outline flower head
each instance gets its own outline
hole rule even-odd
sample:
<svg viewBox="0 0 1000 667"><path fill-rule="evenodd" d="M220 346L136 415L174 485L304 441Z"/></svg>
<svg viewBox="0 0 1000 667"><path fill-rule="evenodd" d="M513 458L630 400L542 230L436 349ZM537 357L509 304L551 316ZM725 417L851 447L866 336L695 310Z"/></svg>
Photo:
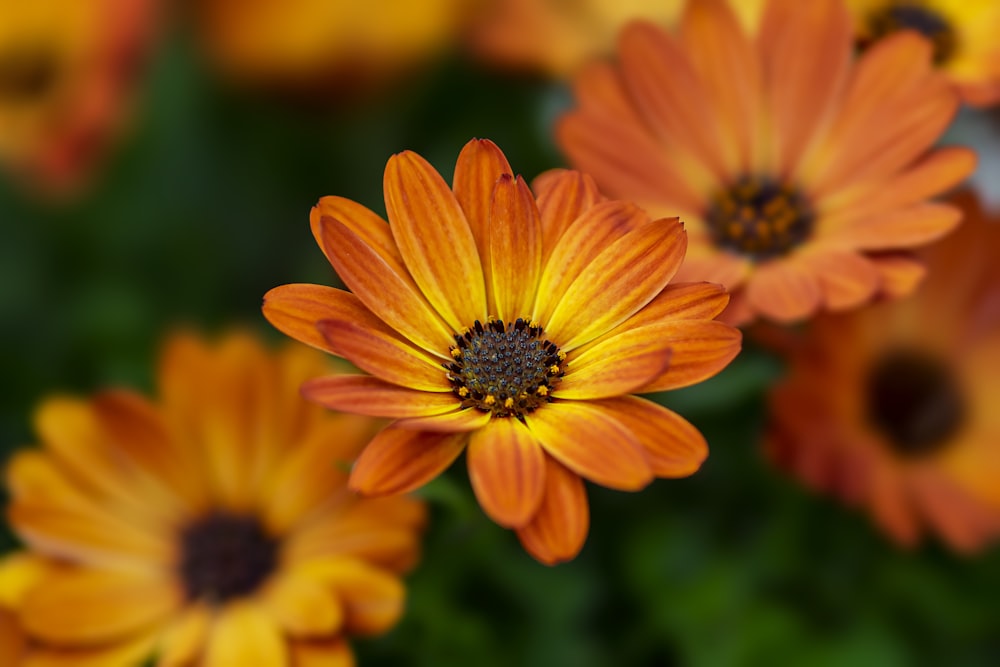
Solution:
<svg viewBox="0 0 1000 667"><path fill-rule="evenodd" d="M384 632L401 614L403 590L397 574L415 563L424 505L406 497L362 501L346 490L346 467L374 431L373 419L328 413L299 399L299 382L327 367L322 356L301 348L270 355L252 338L237 333L212 346L184 334L169 343L160 374L160 400L156 405L129 391L109 391L89 400L53 398L41 405L36 418L43 447L18 453L9 465L10 523L29 549L52 568L21 601L18 610L43 664L141 664L155 653L162 664L251 665L350 664L349 634Z"/></svg>
<svg viewBox="0 0 1000 667"><path fill-rule="evenodd" d="M1000 423L996 407L1000 361L1000 274L994 253L1000 242L1000 220L985 221L968 195L962 195L970 220L955 234L924 254L931 273L919 292L910 298L845 314L816 318L804 340L790 351L790 376L772 392L772 421L767 448L773 459L814 487L866 508L891 537L903 544L914 544L923 532L937 533L955 548L969 552L1000 533L1000 461L997 434Z"/></svg>
<svg viewBox="0 0 1000 667"><path fill-rule="evenodd" d="M930 43L907 31L881 41L855 60L849 14L840 0L769 0L756 39L747 34L723 0L690 1L674 34L642 21L631 24L620 34L618 64L600 63L582 72L575 82L579 107L560 119L556 137L573 164L591 174L610 196L630 198L655 214L679 211L687 223L690 245L680 278L719 281L734 293L726 318L743 323L758 315L784 322L805 318L822 309L843 310L858 307L879 295L894 296L911 291L923 272L904 252L943 236L959 222L961 212L953 206L924 201L962 180L974 168L974 153L964 149L928 150L952 120L959 101L947 80L932 67Z"/></svg>
<svg viewBox="0 0 1000 667"><path fill-rule="evenodd" d="M389 159L384 184L389 224L366 208L340 197L324 197L311 213L314 236L350 292L314 285L285 285L265 296L264 314L278 328L296 339L350 360L371 375L319 378L303 386L306 397L337 409L396 419L363 450L351 474L350 487L367 494L399 493L419 487L443 471L466 449L470 479L480 505L495 522L516 530L529 552L549 563L573 557L581 547L589 526L582 477L612 488L636 491L658 476L687 475L696 470L707 453L703 436L672 411L629 394L664 390L695 383L718 372L739 352L740 332L713 319L724 307L728 296L717 284L670 284L684 256L686 238L678 219L651 220L632 203L603 200L588 177L569 171L550 172L536 180L533 191L513 172L500 150L488 140L472 140L458 157L453 190L422 157L406 151Z"/></svg>
<svg viewBox="0 0 1000 667"><path fill-rule="evenodd" d="M956 86L965 102L978 106L992 105L1000 100L1000 48L995 39L1000 26L1000 3L990 0L848 0L855 24L855 31L862 46L867 47L888 36L902 30L915 31L931 41L933 49L933 62Z"/></svg>

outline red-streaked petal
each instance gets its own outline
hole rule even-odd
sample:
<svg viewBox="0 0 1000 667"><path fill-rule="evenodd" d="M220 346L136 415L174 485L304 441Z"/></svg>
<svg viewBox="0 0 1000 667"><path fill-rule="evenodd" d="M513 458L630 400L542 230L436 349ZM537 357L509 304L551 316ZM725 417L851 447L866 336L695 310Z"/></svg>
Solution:
<svg viewBox="0 0 1000 667"><path fill-rule="evenodd" d="M490 274L492 302L490 312L502 320L509 323L519 317L523 318L533 311L540 273L542 248L541 222L533 194L523 179L504 175L497 182L491 205L489 227Z"/></svg>
<svg viewBox="0 0 1000 667"><path fill-rule="evenodd" d="M514 173L503 152L492 141L485 139L473 139L466 144L460 153L456 164L453 181L453 191L464 213L477 247L484 274L489 276L489 223L490 209L494 188L501 175Z"/></svg>
<svg viewBox="0 0 1000 667"><path fill-rule="evenodd" d="M431 304L454 330L459 331L469 326L476 320L486 321L487 309L484 276L475 239L457 199L442 178L426 160L409 150L391 157L385 169L384 186L386 206L394 238L410 273Z"/></svg>
<svg viewBox="0 0 1000 667"><path fill-rule="evenodd" d="M407 276L404 263L393 238L388 223L378 215L366 207L347 198L336 196L323 196L310 212L310 226L315 240L332 265L336 267L335 255L330 252L337 247L324 240L324 227L323 218L332 218L344 225L388 265L400 275Z"/></svg>
<svg viewBox="0 0 1000 667"><path fill-rule="evenodd" d="M584 400L605 398L629 393L641 387L664 372L670 362L672 351L652 327L631 329L596 342L584 352L571 358L567 366L566 374L557 387L555 395L562 399Z"/></svg>
<svg viewBox="0 0 1000 667"><path fill-rule="evenodd" d="M670 361L664 372L636 390L636 394L670 390L697 384L717 374L733 360L741 349L742 335L739 330L721 321L680 320L647 327L649 335L658 337L662 345L669 346L671 353Z"/></svg>
<svg viewBox="0 0 1000 667"><path fill-rule="evenodd" d="M543 240L543 261L547 260L552 251L565 232L579 216L604 199L591 176L577 171L558 169L554 169L543 173L533 180L532 185L541 219Z"/></svg>
<svg viewBox="0 0 1000 667"><path fill-rule="evenodd" d="M468 470L471 484L480 506L493 521L506 528L519 528L528 523L538 510L545 490L545 455L528 428L515 418L497 418L471 435L467 456Z"/></svg>
<svg viewBox="0 0 1000 667"><path fill-rule="evenodd" d="M516 532L523 546L535 558L548 566L574 559L580 551L586 539L589 527L589 507L583 482L580 477L566 468L549 456L545 456L546 467L544 496L541 505L530 523Z"/></svg>
<svg viewBox="0 0 1000 667"><path fill-rule="evenodd" d="M548 454L580 476L607 487L622 490L639 490L649 484L654 477L643 450L631 432L597 404L583 401L565 401L547 404L525 417L529 428Z"/></svg>
<svg viewBox="0 0 1000 667"><path fill-rule="evenodd" d="M389 383L373 376L342 375L316 378L303 383L301 390L303 396L309 400L335 410L377 417L396 418L417 417L443 413L454 409L461 401L449 393L419 391Z"/></svg>
<svg viewBox="0 0 1000 667"><path fill-rule="evenodd" d="M473 431L486 426L492 417L491 413L483 412L473 408L465 408L454 411L430 416L401 419L394 423L394 427L402 429L437 432L442 433L459 433Z"/></svg>
<svg viewBox="0 0 1000 667"><path fill-rule="evenodd" d="M321 244L341 279L370 311L389 326L425 349L441 355L451 343L451 332L429 303L398 258L381 255L349 226L335 218L323 217L319 223L318 234Z"/></svg>
<svg viewBox="0 0 1000 667"><path fill-rule="evenodd" d="M821 303L822 295L818 281L813 274L791 261L781 260L774 260L758 267L749 280L745 289L746 296L755 311L771 319L781 322L790 322L804 318L814 313Z"/></svg>
<svg viewBox="0 0 1000 667"><path fill-rule="evenodd" d="M648 400L633 396L625 396L602 401L601 405L613 415L615 419L629 429L644 449L652 470L657 477L683 477L695 473L708 455L708 447L704 437L694 426L672 411Z"/></svg>
<svg viewBox="0 0 1000 667"><path fill-rule="evenodd" d="M294 339L310 346L332 354L337 354L329 345L316 327L318 321L328 319L345 318L356 313L361 305L352 294L331 287L308 284L289 284L273 288L265 294L262 311L265 317L275 328Z"/></svg>
<svg viewBox="0 0 1000 667"><path fill-rule="evenodd" d="M362 369L388 382L414 389L436 392L445 392L451 390L444 368L432 358L384 325L374 326L374 322L362 322L338 319L319 321L317 328L326 339L330 348Z"/></svg>
<svg viewBox="0 0 1000 667"><path fill-rule="evenodd" d="M716 317L725 309L729 299L729 295L723 286L717 284L702 282L694 283L674 283L669 285L642 309L619 326L615 331L661 323L671 320L710 320Z"/></svg>
<svg viewBox="0 0 1000 667"><path fill-rule="evenodd" d="M663 219L644 225L620 238L609 246L587 266L570 286L551 315L543 324L549 337L567 352L612 329L643 307L659 293L675 274L683 259L687 244L683 226L675 219Z"/></svg>
<svg viewBox="0 0 1000 667"><path fill-rule="evenodd" d="M350 490L366 495L375 496L406 493L422 486L433 479L450 466L466 446L469 437L464 433L439 433L401 429L391 425L379 433L365 448L359 456L350 474L349 485Z"/></svg>

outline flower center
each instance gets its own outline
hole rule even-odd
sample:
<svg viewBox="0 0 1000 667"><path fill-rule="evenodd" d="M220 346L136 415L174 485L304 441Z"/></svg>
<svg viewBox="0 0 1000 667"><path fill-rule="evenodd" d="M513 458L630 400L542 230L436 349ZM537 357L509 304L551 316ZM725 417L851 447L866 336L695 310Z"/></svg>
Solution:
<svg viewBox="0 0 1000 667"><path fill-rule="evenodd" d="M812 230L814 217L805 198L796 188L764 178L744 175L729 187L718 192L712 199L706 217L706 221L714 242L718 247L746 255L756 260L764 260L785 254L808 238Z"/></svg>
<svg viewBox="0 0 1000 667"><path fill-rule="evenodd" d="M965 404L959 387L954 377L946 366L922 353L904 350L890 353L880 360L869 375L866 389L868 420L886 436L896 452L904 456L916 457L937 451L959 429L965 417Z"/></svg>
<svg viewBox="0 0 1000 667"><path fill-rule="evenodd" d="M11 103L31 101L43 97L55 84L58 73L58 67L54 55L43 49L24 46L0 52L0 101Z"/></svg>
<svg viewBox="0 0 1000 667"><path fill-rule="evenodd" d="M865 46L896 31L907 29L915 30L930 40L933 45L933 61L938 65L946 63L954 54L957 49L958 37L947 20L938 13L916 2L897 2L869 16L870 41Z"/></svg>
<svg viewBox="0 0 1000 667"><path fill-rule="evenodd" d="M564 373L562 367L566 355L554 344L545 338L541 327L519 318L508 326L501 320L490 320L485 326L477 320L472 328L455 337L456 344L449 349L454 362L444 364L455 394L461 401L462 408L473 407L497 417L522 417L552 399L552 391Z"/></svg>
<svg viewBox="0 0 1000 667"><path fill-rule="evenodd" d="M275 570L278 558L278 542L266 533L258 520L253 517L217 512L207 515L184 529L181 535L182 555L180 573L188 596L192 599L204 599L220 602L250 594Z"/></svg>

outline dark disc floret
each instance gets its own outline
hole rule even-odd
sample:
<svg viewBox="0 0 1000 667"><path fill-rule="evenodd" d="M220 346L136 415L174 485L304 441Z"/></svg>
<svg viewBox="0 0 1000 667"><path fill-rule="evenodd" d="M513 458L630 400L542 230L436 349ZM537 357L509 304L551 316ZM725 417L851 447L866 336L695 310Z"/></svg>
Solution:
<svg viewBox="0 0 1000 667"><path fill-rule="evenodd" d="M24 45L17 45L0 51L0 100L9 103L30 102L43 97L55 86L59 69L53 53L45 49Z"/></svg>
<svg viewBox="0 0 1000 667"><path fill-rule="evenodd" d="M716 246L758 260L764 260L785 254L808 239L813 229L814 216L805 197L794 187L769 179L746 175L721 190L713 197L706 215L706 223Z"/></svg>
<svg viewBox="0 0 1000 667"><path fill-rule="evenodd" d="M562 366L566 356L555 344L545 338L543 328L519 317L509 325L500 320L491 319L485 325L477 320L471 328L455 337L455 345L450 348L453 361L444 365L454 393L464 407L472 407L499 417L513 416L520 418L552 400L552 392L564 373Z"/></svg>
<svg viewBox="0 0 1000 667"><path fill-rule="evenodd" d="M180 576L188 596L192 600L199 599L219 603L251 594L275 571L278 561L278 541L266 533L258 518L215 511L188 525L181 533L181 551Z"/></svg>

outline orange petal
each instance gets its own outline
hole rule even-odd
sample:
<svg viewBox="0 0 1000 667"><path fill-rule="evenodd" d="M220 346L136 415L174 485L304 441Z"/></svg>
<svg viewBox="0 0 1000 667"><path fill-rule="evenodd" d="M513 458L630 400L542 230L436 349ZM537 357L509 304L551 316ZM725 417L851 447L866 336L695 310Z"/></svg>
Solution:
<svg viewBox="0 0 1000 667"><path fill-rule="evenodd" d="M254 665L254 667L287 667L288 663L287 647L277 625L259 605L248 602L237 602L229 605L221 612L212 629L203 661L204 667L233 667L237 665Z"/></svg>
<svg viewBox="0 0 1000 667"><path fill-rule="evenodd" d="M285 632L294 637L316 637L334 634L339 631L344 619L344 612L338 601L327 591L323 589L320 581L301 570L295 570L274 579L264 592L264 603L274 620Z"/></svg>
<svg viewBox="0 0 1000 667"><path fill-rule="evenodd" d="M461 401L449 393L439 393L414 390L385 382L377 378L369 376L344 375L317 378L302 384L302 395L309 400L336 410L371 416L393 418L414 417L438 414L455 409Z"/></svg>
<svg viewBox="0 0 1000 667"><path fill-rule="evenodd" d="M868 256L881 275L881 293L894 298L911 294L921 282L926 274L926 267L918 260L910 256L902 254L880 254Z"/></svg>
<svg viewBox="0 0 1000 667"><path fill-rule="evenodd" d="M391 233L388 223L378 215L366 207L347 198L336 196L325 196L310 210L310 225L314 238L330 262L334 267L334 256L329 252L334 249L324 241L324 218L335 219L344 225L384 261L401 275L408 275Z"/></svg>
<svg viewBox="0 0 1000 667"><path fill-rule="evenodd" d="M602 401L601 405L632 433L644 449L652 470L657 477L682 477L690 475L698 470L708 454L708 447L704 437L694 426L672 411L651 401L633 396L626 396Z"/></svg>
<svg viewBox="0 0 1000 667"><path fill-rule="evenodd" d="M154 653L160 634L159 628L155 626L117 641L93 645L66 647L57 647L35 642L18 667L115 667L123 665L146 665Z"/></svg>
<svg viewBox="0 0 1000 667"><path fill-rule="evenodd" d="M405 589L397 577L380 569L358 561L344 559L330 560L309 565L308 569L316 571L316 576L333 588L344 607L346 632L359 635L379 634L386 631L398 621L404 609Z"/></svg>
<svg viewBox="0 0 1000 667"><path fill-rule="evenodd" d="M393 426L402 429L437 432L440 433L457 433L473 431L486 425L492 417L490 413L471 408L463 408L456 411L422 417L416 417L397 420Z"/></svg>
<svg viewBox="0 0 1000 667"><path fill-rule="evenodd" d="M881 282L880 274L871 261L853 251L829 249L810 254L808 262L819 279L825 305L829 310L843 310L857 307L871 300L878 290Z"/></svg>
<svg viewBox="0 0 1000 667"><path fill-rule="evenodd" d="M345 319L335 320L331 319L318 322L317 327L337 354L347 359L360 368L387 382L419 390L434 392L446 392L452 390L445 371L437 361L386 327L371 326L375 323Z"/></svg>
<svg viewBox="0 0 1000 667"><path fill-rule="evenodd" d="M349 482L350 490L367 495L385 495L405 493L424 485L445 470L457 458L469 441L466 433L441 433L405 430L390 426L379 433L363 450L353 468Z"/></svg>
<svg viewBox="0 0 1000 667"><path fill-rule="evenodd" d="M324 249L338 274L366 308L391 328L399 332L425 349L438 354L451 343L451 334L449 329L429 303L400 260L381 255L352 229L338 219L325 217L319 221L316 232Z"/></svg>
<svg viewBox="0 0 1000 667"><path fill-rule="evenodd" d="M317 322L322 320L347 317L365 308L355 297L346 292L331 287L307 284L289 284L274 288L266 293L262 310L265 317L275 328L296 340L329 353L336 354L316 327Z"/></svg>
<svg viewBox="0 0 1000 667"><path fill-rule="evenodd" d="M440 176L426 160L409 150L391 157L385 169L384 186L386 205L393 235L410 273L429 301L448 324L458 332L478 319L484 321L487 314L484 275L474 237L457 199Z"/></svg>
<svg viewBox="0 0 1000 667"><path fill-rule="evenodd" d="M566 366L566 374L556 388L555 395L562 399L584 400L605 398L630 393L664 372L670 362L672 351L650 326L639 329L629 329L617 334L599 339L581 353L571 355Z"/></svg>
<svg viewBox="0 0 1000 667"><path fill-rule="evenodd" d="M293 667L356 667L356 663L348 642L342 636L332 639L326 639L318 641L293 641L289 643Z"/></svg>
<svg viewBox="0 0 1000 667"><path fill-rule="evenodd" d="M677 273L676 282L688 281L718 283L733 292L743 284L752 271L752 264L748 259L726 251L722 251L715 248L691 243L683 263Z"/></svg>
<svg viewBox="0 0 1000 667"><path fill-rule="evenodd" d="M535 558L548 566L574 559L583 547L589 528L589 508L583 483L579 476L565 468L550 456L545 456L545 491L541 505L530 523L516 532L523 546Z"/></svg>
<svg viewBox="0 0 1000 667"><path fill-rule="evenodd" d="M194 604L185 609L163 634L160 644L156 665L158 667L184 667L196 661L201 654L208 637L212 614L204 604Z"/></svg>
<svg viewBox="0 0 1000 667"><path fill-rule="evenodd" d="M153 624L165 620L183 601L183 593L165 573L138 573L123 571L83 568L50 573L30 591L23 602L22 619L27 631L38 638L56 643L91 643L123 638Z"/></svg>
<svg viewBox="0 0 1000 667"><path fill-rule="evenodd" d="M683 259L686 247L686 236L680 223L675 219L654 221L626 234L610 245L587 266L570 286L550 317L543 324L549 337L566 352L597 337L621 323L644 306L662 290L676 272Z"/></svg>
<svg viewBox="0 0 1000 667"><path fill-rule="evenodd" d="M577 171L554 169L543 173L534 179L531 186L535 193L542 226L543 246L543 262L547 260L552 251L565 232L574 222L581 215L603 199L592 177Z"/></svg>
<svg viewBox="0 0 1000 667"><path fill-rule="evenodd" d="M804 318L814 313L821 303L822 295L818 281L812 274L788 260L779 259L760 265L751 277L745 289L747 298L755 311L778 322L790 322Z"/></svg>
<svg viewBox="0 0 1000 667"><path fill-rule="evenodd" d="M841 225L836 219L820 220L820 229L824 242L846 245L855 248L869 250L890 250L913 247L928 243L944 236L958 225L962 217L962 211L954 206L942 203L925 202L908 207L857 220L849 225Z"/></svg>
<svg viewBox="0 0 1000 667"><path fill-rule="evenodd" d="M722 285L703 282L670 284L642 309L613 331L618 331L624 328L637 328L670 320L710 320L716 317L725 309L730 297Z"/></svg>
<svg viewBox="0 0 1000 667"><path fill-rule="evenodd" d="M508 323L520 317L525 318L533 310L541 268L542 241L540 216L532 193L523 179L504 175L497 182L491 205L489 226L490 268L491 292L493 299L490 311L501 320Z"/></svg>
<svg viewBox="0 0 1000 667"><path fill-rule="evenodd" d="M636 390L635 393L645 393L677 389L699 383L717 374L729 364L741 350L742 334L738 329L720 321L680 320L643 328L647 335L656 337L662 345L668 346L671 351L669 363L664 371Z"/></svg>
<svg viewBox="0 0 1000 667"><path fill-rule="evenodd" d="M473 139L466 144L460 153L456 164L453 181L453 191L464 213L479 252L479 256L485 275L490 275L489 246L489 223L491 202L495 185L502 174L512 175L513 171L502 151L489 139Z"/></svg>
<svg viewBox="0 0 1000 667"><path fill-rule="evenodd" d="M643 451L633 435L598 404L588 402L567 401L551 403L543 406L525 418L529 428L548 454L580 476L607 487L622 490L638 490L649 484L653 478L652 471Z"/></svg>
<svg viewBox="0 0 1000 667"><path fill-rule="evenodd" d="M471 435L467 459L470 481L480 506L493 521L506 528L518 528L530 521L539 508L545 488L545 464L543 451L527 428L515 418L497 418Z"/></svg>

